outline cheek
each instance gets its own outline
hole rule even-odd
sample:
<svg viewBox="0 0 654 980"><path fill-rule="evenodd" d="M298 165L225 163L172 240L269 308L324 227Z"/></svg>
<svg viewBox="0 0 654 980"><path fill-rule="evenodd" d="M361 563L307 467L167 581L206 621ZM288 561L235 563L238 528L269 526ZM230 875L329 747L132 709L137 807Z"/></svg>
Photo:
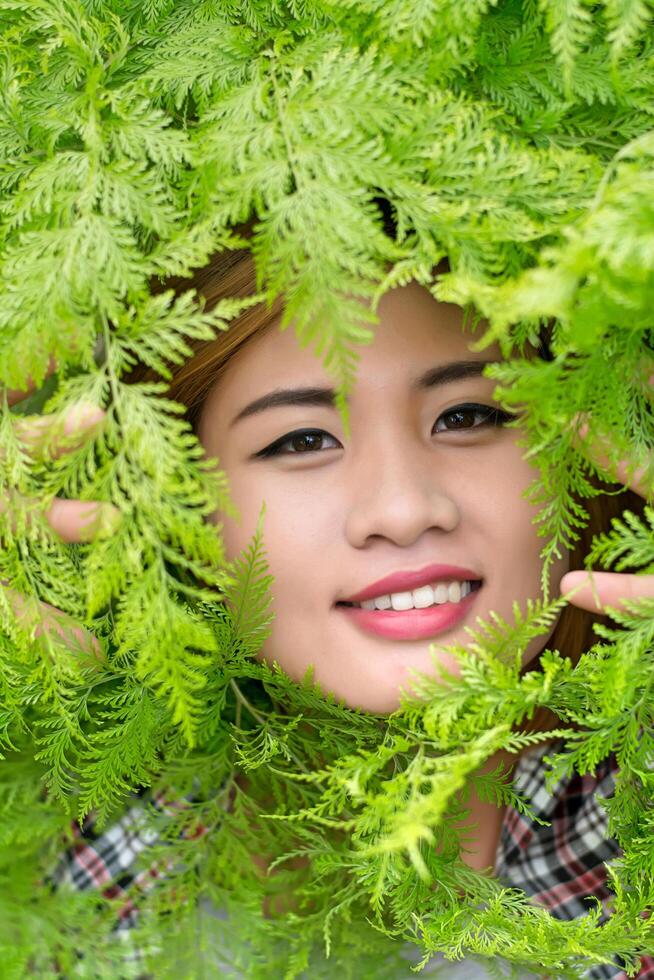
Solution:
<svg viewBox="0 0 654 980"><path fill-rule="evenodd" d="M216 522L222 526L222 534L226 555L229 560L236 558L247 546L256 530L262 504L261 494L255 493L252 487L235 485L230 479L230 488L231 498L236 506L237 516L233 517L220 513L215 515Z"/></svg>
<svg viewBox="0 0 654 980"><path fill-rule="evenodd" d="M237 504L239 518L221 517L225 545L228 557L232 558L249 543L256 529L263 508L263 545L272 574L281 581L292 576L302 582L305 589L315 577L318 558L326 557L326 547L335 540L343 507L336 493L316 493L311 480L268 479L264 482L247 476L229 477L232 498ZM307 572L311 572L311 578L307 581ZM327 570L321 562L321 569Z"/></svg>
<svg viewBox="0 0 654 980"><path fill-rule="evenodd" d="M537 471L522 460L520 447L508 441L503 445L465 460L465 471L459 472L456 486L451 488L451 496L459 501L462 514L462 524L475 529L475 535L492 551L490 567L509 552L523 554L526 545L530 554L540 549L537 529L533 522L539 510L523 496L537 476ZM501 544L501 552L497 554L497 549Z"/></svg>
<svg viewBox="0 0 654 980"><path fill-rule="evenodd" d="M524 492L538 477L538 471L521 459L507 455L504 466L495 469L496 475L484 514L486 528L492 528L492 534L486 536L489 549L487 556L489 570L495 568L494 581L489 585L488 610L494 609L511 624L514 620L513 603L517 600L522 611L526 609L527 599L543 598L542 583L543 560L540 556L547 539L537 533L540 525L534 522L542 505L537 505L524 498ZM551 562L549 576L549 599L558 597L560 579L570 566L568 552L563 552L562 556ZM525 665L532 661L546 645L554 630L555 623L550 631L532 640L524 652L523 661Z"/></svg>
<svg viewBox="0 0 654 980"><path fill-rule="evenodd" d="M273 616L269 635L262 646L259 656L269 663L276 662L294 681L301 682L310 666L315 668L315 679L331 690L334 685L330 672L324 673L332 651L330 640L332 609L338 583L342 575L342 550L338 548L341 533L338 519L340 508L334 498L322 496L310 500L302 495L284 493L276 503L268 498L264 529L264 544L270 572L273 576L271 609Z"/></svg>
<svg viewBox="0 0 654 980"><path fill-rule="evenodd" d="M515 599L524 608L527 598L537 598L541 594L542 560L540 556L547 539L538 534L539 526L535 521L540 508L525 497L525 493L538 477L538 471L521 458L522 449L514 443L509 441L486 459L476 459L477 471L471 470L459 485L466 488L462 497L462 522L470 531L469 541L474 541L486 576L488 609L493 609L509 620L513 619L512 606ZM551 575L552 594L557 594L559 581L568 561L565 557L556 562ZM482 483L479 472L488 474Z"/></svg>
<svg viewBox="0 0 654 980"><path fill-rule="evenodd" d="M223 538L228 559L233 559L250 543L264 504L262 543L265 558L274 580L271 589L273 619L270 634L260 652L270 661L276 660L290 675L299 680L315 656L318 632L324 628L324 616L330 612L342 570L342 561L334 561L334 547L342 532L342 502L337 493L317 494L309 476L306 480L267 480L264 487L260 481L232 476L230 480L232 499L238 503L239 519L223 517Z"/></svg>

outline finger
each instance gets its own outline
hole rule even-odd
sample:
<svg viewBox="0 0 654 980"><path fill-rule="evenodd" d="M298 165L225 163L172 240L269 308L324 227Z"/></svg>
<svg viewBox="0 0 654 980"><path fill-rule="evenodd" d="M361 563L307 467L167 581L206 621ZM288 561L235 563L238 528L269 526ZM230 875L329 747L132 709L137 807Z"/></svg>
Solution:
<svg viewBox="0 0 654 980"><path fill-rule="evenodd" d="M46 519L55 532L66 543L78 543L89 542L98 535L106 537L115 532L122 519L121 512L113 505L105 502L70 500L55 498L46 513Z"/></svg>
<svg viewBox="0 0 654 980"><path fill-rule="evenodd" d="M19 628L29 635L39 638L49 635L59 639L74 653L82 657L91 656L94 661L100 662L104 660L103 650L97 638L61 610L46 602L28 597L9 587L2 581L5 596L14 612Z"/></svg>
<svg viewBox="0 0 654 980"><path fill-rule="evenodd" d="M593 613L605 613L607 608L621 609L624 601L629 602L641 598L654 598L654 575L639 575L605 572L572 571L564 575L560 584L560 591L573 605Z"/></svg>
<svg viewBox="0 0 654 980"><path fill-rule="evenodd" d="M36 459L54 459L81 446L85 440L105 421L106 414L101 408L89 402L81 402L72 406L64 414L55 414L16 419L14 425L19 440L29 454Z"/></svg>
<svg viewBox="0 0 654 980"><path fill-rule="evenodd" d="M599 436L589 437L589 424L583 420L577 430L577 434L589 457L599 468L607 473L610 477L643 497L650 497L654 489L654 464L637 465L634 460L623 459L616 462L610 452L612 446L610 438Z"/></svg>
<svg viewBox="0 0 654 980"><path fill-rule="evenodd" d="M83 543L91 540L98 535L109 536L116 530L122 519L121 512L113 505L105 502L72 500L54 498L50 506L44 513L46 521L59 537L66 543ZM40 508L38 501L16 495L14 499L18 504L17 510L25 514L25 520L28 527L32 518L31 514ZM6 497L0 499L0 514L11 511L11 500ZM18 525L18 514L11 519L11 528L15 532Z"/></svg>
<svg viewBox="0 0 654 980"><path fill-rule="evenodd" d="M34 392L39 386L34 380L30 378L25 389L5 389L8 404L11 406L18 403ZM57 368L56 359L51 355L45 375L46 379L54 373Z"/></svg>

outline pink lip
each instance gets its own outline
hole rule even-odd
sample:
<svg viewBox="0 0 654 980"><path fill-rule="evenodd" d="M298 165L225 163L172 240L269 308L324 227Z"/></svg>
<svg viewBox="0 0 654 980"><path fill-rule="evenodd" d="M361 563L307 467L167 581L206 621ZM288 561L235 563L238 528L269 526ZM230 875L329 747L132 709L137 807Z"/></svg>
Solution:
<svg viewBox="0 0 654 980"><path fill-rule="evenodd" d="M443 632L454 628L464 619L480 590L475 590L458 603L446 603L422 609L412 609L404 611L369 610L358 607L344 606L336 607L345 615L351 618L354 624L368 633L396 640L416 640L432 638Z"/></svg>
<svg viewBox="0 0 654 980"><path fill-rule="evenodd" d="M338 600L342 602L361 602L387 594L413 590L436 581L448 579L458 581L477 581L482 578L478 573L458 566L439 564L434 564L417 571L394 573L374 583L352 596Z"/></svg>

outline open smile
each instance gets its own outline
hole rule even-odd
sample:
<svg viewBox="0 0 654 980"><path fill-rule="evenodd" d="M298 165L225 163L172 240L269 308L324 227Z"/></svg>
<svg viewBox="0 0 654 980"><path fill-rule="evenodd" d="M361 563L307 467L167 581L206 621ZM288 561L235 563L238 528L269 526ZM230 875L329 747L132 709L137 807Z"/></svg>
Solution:
<svg viewBox="0 0 654 980"><path fill-rule="evenodd" d="M480 579L460 582L438 583L431 586L423 586L410 592L396 593L376 597L359 603L337 601L336 606L354 625L368 633L396 640L416 640L432 638L457 626L468 614L483 583Z"/></svg>

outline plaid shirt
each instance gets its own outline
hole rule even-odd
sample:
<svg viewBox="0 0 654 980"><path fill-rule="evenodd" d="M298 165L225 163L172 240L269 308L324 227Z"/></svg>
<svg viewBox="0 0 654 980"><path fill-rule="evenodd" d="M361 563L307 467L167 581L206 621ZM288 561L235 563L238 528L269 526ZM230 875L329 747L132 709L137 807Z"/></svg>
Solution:
<svg viewBox="0 0 654 980"><path fill-rule="evenodd" d="M605 864L620 855L616 841L608 836L608 815L598 800L613 796L617 767L615 756L611 755L599 764L594 775L563 777L548 791L545 785L543 757L556 751L563 743L554 744L545 744L521 757L514 771L513 786L530 804L535 817L548 823L544 826L508 807L505 813L496 855L495 870L497 876L508 885L520 888L536 903L545 905L556 918L569 920L582 916L589 911L590 899L599 899L604 909L603 920L609 916L608 904L613 896L608 888ZM587 980L627 980L626 973L613 965L595 965L587 971ZM654 980L654 957L643 957L637 977L641 980Z"/></svg>
<svg viewBox="0 0 654 980"><path fill-rule="evenodd" d="M548 792L545 786L543 756L558 746L544 744L522 756L517 762L513 777L513 787L530 802L534 816L547 823L543 825L511 808L506 809L496 853L495 869L497 877L509 886L520 888L536 903L543 905L557 918L568 920L584 915L589 909L589 898L599 899L607 915L611 894L608 889L605 864L620 855L617 843L607 836L608 818L598 800L613 795L617 766L613 755L599 765L594 775L564 777ZM136 859L157 839L146 823L142 805L135 805L121 819L101 834L96 834L90 818L81 829L75 824L72 831L78 839L66 853L55 876L58 886L65 883L77 889L101 889L105 896L116 900L118 933L123 933L135 923L137 914L132 898L152 886L163 870L155 865L135 871ZM627 980L625 972L616 966L603 965L590 967L586 976L589 980ZM654 980L654 957L644 957L638 976L639 980ZM162 811L179 806L160 797L149 802ZM137 950L132 959L138 960Z"/></svg>

